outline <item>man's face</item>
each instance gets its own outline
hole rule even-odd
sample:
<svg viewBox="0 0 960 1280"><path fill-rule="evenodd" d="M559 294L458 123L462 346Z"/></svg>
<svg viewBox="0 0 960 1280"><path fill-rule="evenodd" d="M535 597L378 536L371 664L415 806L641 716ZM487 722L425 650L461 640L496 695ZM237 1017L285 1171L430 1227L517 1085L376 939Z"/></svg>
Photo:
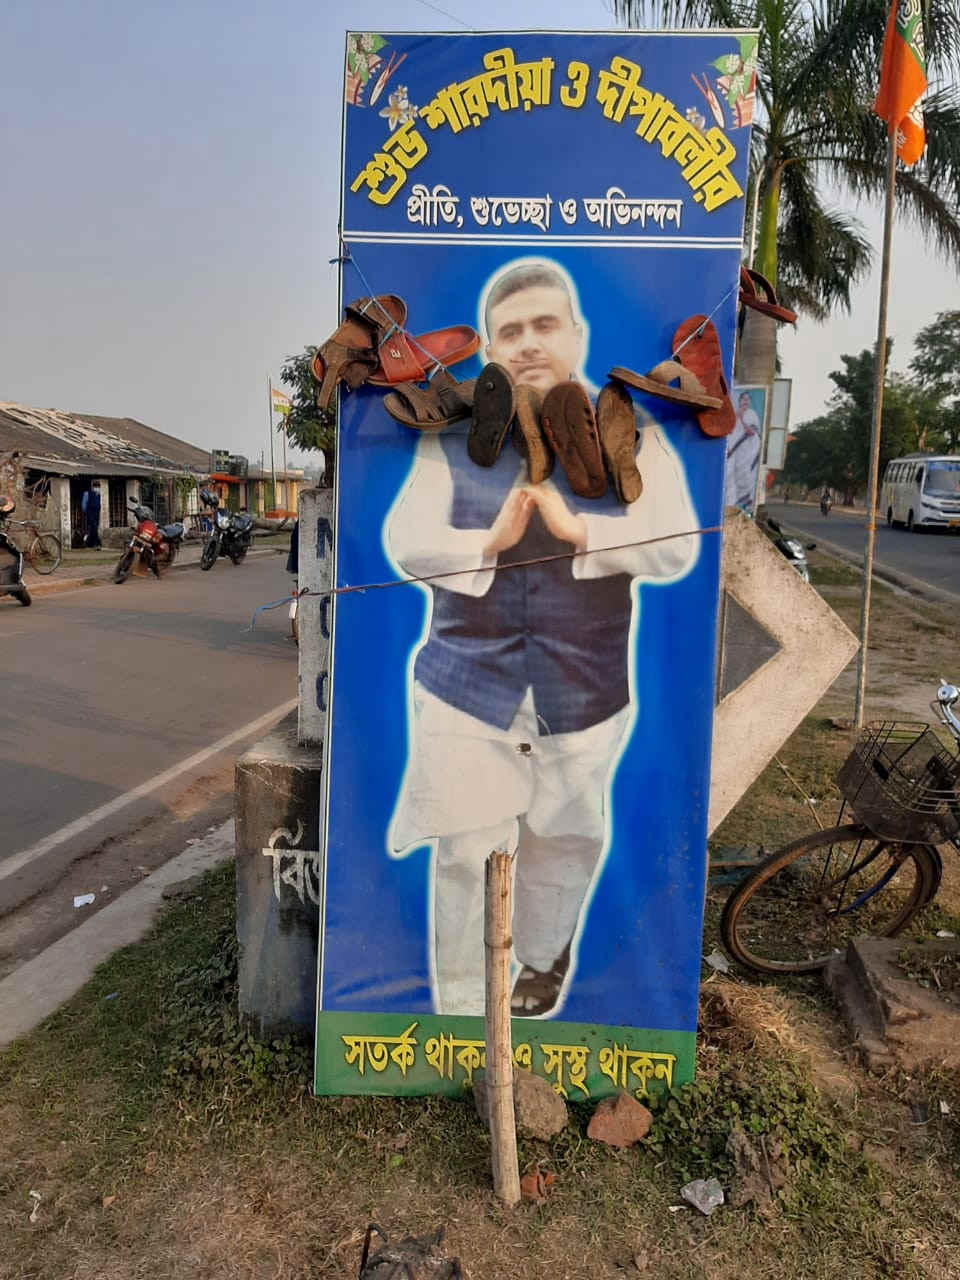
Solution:
<svg viewBox="0 0 960 1280"><path fill-rule="evenodd" d="M542 393L569 379L580 363L582 343L582 328L573 320L569 298L565 289L536 285L511 294L490 311L490 342L487 348L487 358L506 368L515 383L523 383L534 387Z"/></svg>

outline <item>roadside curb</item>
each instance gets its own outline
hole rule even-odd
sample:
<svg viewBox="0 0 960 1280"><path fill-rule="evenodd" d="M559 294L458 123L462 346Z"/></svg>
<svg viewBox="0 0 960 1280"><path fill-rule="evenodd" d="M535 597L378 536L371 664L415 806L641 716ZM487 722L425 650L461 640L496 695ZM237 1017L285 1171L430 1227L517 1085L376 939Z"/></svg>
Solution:
<svg viewBox="0 0 960 1280"><path fill-rule="evenodd" d="M0 981L0 1052L33 1029L79 991L91 977L95 968L118 950L144 938L173 888L234 858L234 818L196 842L30 960Z"/></svg>
<svg viewBox="0 0 960 1280"><path fill-rule="evenodd" d="M31 583L27 584L31 597L35 598L76 590L107 585L117 585L112 582L112 577L79 577L75 579L63 579L56 581L35 584ZM285 547L278 546L250 550L247 559L276 555L285 555L287 552ZM173 571L199 567L199 559L195 560L177 561L170 567ZM135 580L133 574L129 581Z"/></svg>
<svg viewBox="0 0 960 1280"><path fill-rule="evenodd" d="M960 604L960 595L943 589L899 571L880 564L875 559L873 569L873 577L885 583L915 595L931 599L939 603ZM817 549L822 549L832 556L862 571L864 566L864 554L852 552L821 537L816 538ZM801 541L810 538L809 533L781 521L782 528Z"/></svg>

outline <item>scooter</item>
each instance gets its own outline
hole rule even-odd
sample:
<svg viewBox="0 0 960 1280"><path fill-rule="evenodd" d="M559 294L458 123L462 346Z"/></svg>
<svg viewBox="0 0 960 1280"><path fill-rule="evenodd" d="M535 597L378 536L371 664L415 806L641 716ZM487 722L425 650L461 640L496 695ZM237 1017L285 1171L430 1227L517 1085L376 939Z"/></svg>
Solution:
<svg viewBox="0 0 960 1280"><path fill-rule="evenodd" d="M239 565L246 555L252 543L253 518L247 513L231 513L221 508L218 497L210 491L203 489L200 494L201 501L213 512L213 528L204 544L200 559L200 569L207 571L211 569L219 556L228 556L234 565Z"/></svg>
<svg viewBox="0 0 960 1280"><path fill-rule="evenodd" d="M15 506L14 500L5 495L0 495L0 595L10 595L17 599L23 607L30 606L32 601L29 591L22 579L24 557L22 551L8 536L5 529L6 520L14 512Z"/></svg>
<svg viewBox="0 0 960 1280"><path fill-rule="evenodd" d="M806 551L815 549L816 543L803 544L798 540L786 534L776 520L768 515L761 520L761 527L777 549L790 563L805 582L810 581Z"/></svg>
<svg viewBox="0 0 960 1280"><path fill-rule="evenodd" d="M169 567L175 560L184 537L184 525L178 521L163 527L156 525L151 507L139 504L131 504L129 508L137 522L128 544L114 569L113 579L115 583L123 583L129 575L138 556L142 566L159 579L161 567Z"/></svg>

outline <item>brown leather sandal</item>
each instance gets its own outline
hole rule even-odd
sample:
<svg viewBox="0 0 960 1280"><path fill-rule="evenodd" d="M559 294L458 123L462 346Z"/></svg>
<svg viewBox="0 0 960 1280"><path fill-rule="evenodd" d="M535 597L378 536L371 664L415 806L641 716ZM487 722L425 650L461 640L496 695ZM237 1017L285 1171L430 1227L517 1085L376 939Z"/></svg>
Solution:
<svg viewBox="0 0 960 1280"><path fill-rule="evenodd" d="M676 360L664 360L643 376L623 367L616 366L610 370L608 377L659 398L689 407L704 408L719 408L722 401L708 394L696 375ZM680 385L673 386L674 381Z"/></svg>
<svg viewBox="0 0 960 1280"><path fill-rule="evenodd" d="M481 344L479 334L471 326L459 325L445 328L414 336L403 330L391 336L382 343L379 352L379 363L368 381L371 386L390 387L402 382L423 382L437 366L447 367L467 359L478 351Z"/></svg>
<svg viewBox="0 0 960 1280"><path fill-rule="evenodd" d="M696 315L683 322L674 334L672 345L675 358L696 375L708 394L717 398L718 404L714 407L701 409L695 415L702 432L709 437L724 437L732 431L736 422L736 416L723 370L723 357L717 330L706 315Z"/></svg>
<svg viewBox="0 0 960 1280"><path fill-rule="evenodd" d="M338 329L316 352L311 362L311 373L320 386L316 397L318 406L323 409L329 406L336 386L342 379L353 390L368 380L380 364L379 351L382 344L405 323L407 310L404 301L395 295L359 298L345 307L345 319Z"/></svg>
<svg viewBox="0 0 960 1280"><path fill-rule="evenodd" d="M780 323L796 324L798 313L779 304L775 288L762 274L741 265L739 300L742 305L772 317Z"/></svg>
<svg viewBox="0 0 960 1280"><path fill-rule="evenodd" d="M542 397L536 389L524 383L515 387L516 412L514 423L514 440L521 454L527 459L528 483L537 484L549 477L554 468L554 458L541 426Z"/></svg>
<svg viewBox="0 0 960 1280"><path fill-rule="evenodd" d="M401 384L384 398L384 407L396 421L414 430L436 432L471 416L474 396L475 380L457 382L447 370L441 369L433 375L425 388L411 382Z"/></svg>
<svg viewBox="0 0 960 1280"><path fill-rule="evenodd" d="M618 496L622 502L629 504L637 500L643 491L643 481L636 464L636 416L631 396L619 382L611 381L601 391L597 400L596 415L601 447Z"/></svg>
<svg viewBox="0 0 960 1280"><path fill-rule="evenodd" d="M542 427L573 492L581 497L599 498L606 492L607 484L593 407L583 387L578 382L570 381L557 385L548 392L543 402L541 417Z"/></svg>

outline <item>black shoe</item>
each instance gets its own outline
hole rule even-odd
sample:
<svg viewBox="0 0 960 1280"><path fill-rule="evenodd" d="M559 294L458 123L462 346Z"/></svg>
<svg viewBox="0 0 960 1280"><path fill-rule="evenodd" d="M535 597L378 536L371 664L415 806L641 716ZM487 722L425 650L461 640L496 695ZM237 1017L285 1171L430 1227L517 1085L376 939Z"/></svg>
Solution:
<svg viewBox="0 0 960 1280"><path fill-rule="evenodd" d="M569 942L549 971L539 971L525 965L516 979L511 998L511 1015L519 1017L540 1016L549 1012L555 1007L568 971L570 956Z"/></svg>

